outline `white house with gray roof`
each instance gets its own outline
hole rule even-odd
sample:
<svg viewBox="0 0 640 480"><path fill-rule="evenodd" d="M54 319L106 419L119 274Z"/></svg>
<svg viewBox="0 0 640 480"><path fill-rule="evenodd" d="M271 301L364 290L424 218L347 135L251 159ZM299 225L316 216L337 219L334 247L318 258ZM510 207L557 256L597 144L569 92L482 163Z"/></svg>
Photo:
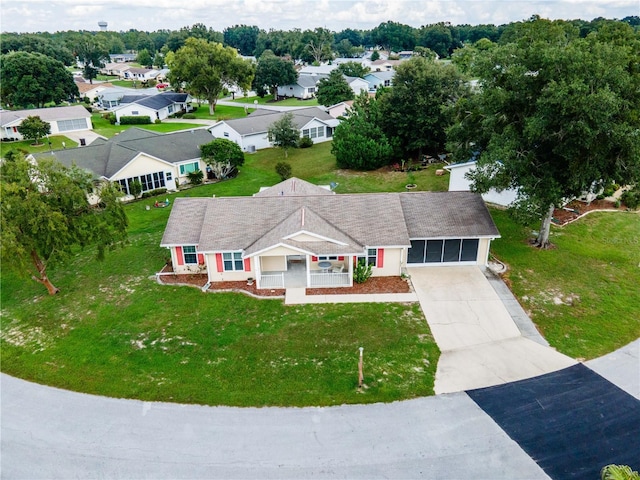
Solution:
<svg viewBox="0 0 640 480"><path fill-rule="evenodd" d="M293 178L248 197L176 198L161 242L170 252L174 273L207 272L209 282L256 280L257 288L319 287L347 287L353 285L354 265L361 261L372 265L372 276L400 276L407 265L418 266L486 265L491 241L500 235L481 197L471 192L418 192L363 194L337 194L299 179Z"/></svg>
<svg viewBox="0 0 640 480"><path fill-rule="evenodd" d="M189 109L189 104L192 99L187 93L164 92L154 95L125 95L119 99L119 106L112 110L116 116L118 122L122 116L148 116L152 123L156 120L163 120L174 114L183 110L186 111Z"/></svg>
<svg viewBox="0 0 640 480"><path fill-rule="evenodd" d="M237 119L219 121L208 129L215 138L224 138L236 142L246 153L274 146L268 141L268 130L271 124L280 119L286 112L269 110L259 108L246 117ZM309 137L316 143L332 140L334 129L340 122L319 107L311 107L301 109L289 110L293 115L293 123L299 130L301 137Z"/></svg>
<svg viewBox="0 0 640 480"><path fill-rule="evenodd" d="M50 124L51 128L51 135L63 134L67 132L87 131L92 129L91 115L84 106L75 106L55 107L12 111L10 110L0 110L0 135L2 139L11 139L22 140L23 138L18 129L24 119L30 116L37 116L42 120Z"/></svg>
<svg viewBox="0 0 640 480"><path fill-rule="evenodd" d="M99 138L86 147L53 151L32 155L36 158L53 157L64 165L70 166L74 164L92 173L96 180L117 182L125 194L131 194L131 183L138 180L142 185L142 192L163 188L172 191L177 189L177 181L181 184L188 183L187 174L196 170L205 171L206 166L201 159L200 145L211 142L212 138L207 129L200 129L162 134L133 127L107 140Z"/></svg>

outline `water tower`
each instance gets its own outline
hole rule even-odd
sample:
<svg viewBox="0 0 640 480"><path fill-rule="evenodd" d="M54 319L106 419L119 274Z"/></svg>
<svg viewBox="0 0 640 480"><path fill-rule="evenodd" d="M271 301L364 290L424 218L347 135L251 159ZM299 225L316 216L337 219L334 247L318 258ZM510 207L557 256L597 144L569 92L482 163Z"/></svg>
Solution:
<svg viewBox="0 0 640 480"><path fill-rule="evenodd" d="M98 27L99 25L101 31L106 31L107 29L108 23L105 21L99 21L98 23Z"/></svg>

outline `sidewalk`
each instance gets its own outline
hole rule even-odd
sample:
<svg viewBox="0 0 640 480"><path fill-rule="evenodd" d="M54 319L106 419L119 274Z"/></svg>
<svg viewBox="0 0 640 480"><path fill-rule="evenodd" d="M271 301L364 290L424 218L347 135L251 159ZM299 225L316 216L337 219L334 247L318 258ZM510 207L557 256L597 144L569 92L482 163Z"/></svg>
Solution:
<svg viewBox="0 0 640 480"><path fill-rule="evenodd" d="M389 303L398 302L402 303L417 302L418 298L415 292L408 293L386 294L349 294L327 295L306 295L306 288L287 288L285 296L285 305L304 304L341 303Z"/></svg>

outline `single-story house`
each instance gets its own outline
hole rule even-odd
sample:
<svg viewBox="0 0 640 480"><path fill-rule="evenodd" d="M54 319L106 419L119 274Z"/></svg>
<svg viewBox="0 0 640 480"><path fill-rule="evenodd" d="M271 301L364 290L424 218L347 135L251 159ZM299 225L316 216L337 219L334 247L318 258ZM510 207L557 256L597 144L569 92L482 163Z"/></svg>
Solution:
<svg viewBox="0 0 640 480"><path fill-rule="evenodd" d="M363 78L368 82L369 86L369 90L376 90L381 87L388 87L392 86L395 73L394 69L389 71L380 71L367 74Z"/></svg>
<svg viewBox="0 0 640 480"><path fill-rule="evenodd" d="M239 145L243 151L250 152L274 146L268 141L268 130L271 124L280 119L286 112L276 111L259 108L246 117L237 119L219 121L208 129L215 138L225 138L233 141ZM294 125L299 129L301 137L309 137L316 143L332 140L334 129L340 122L322 109L318 107L309 107L301 109L291 110Z"/></svg>
<svg viewBox="0 0 640 480"><path fill-rule="evenodd" d="M132 68L130 64L117 62L110 63L106 63L103 67L100 68L100 72L105 75L113 75L121 77L124 77L125 72L131 68Z"/></svg>
<svg viewBox="0 0 640 480"><path fill-rule="evenodd" d="M115 63L126 62L132 62L136 60L137 56L137 54L131 53L122 53L118 54L109 54L111 62L117 62Z"/></svg>
<svg viewBox="0 0 640 480"><path fill-rule="evenodd" d="M469 162L453 164L443 167L450 172L449 183L449 191L470 191L471 180L465 177L467 173L475 169L476 161L469 161ZM517 194L516 190L512 189L503 190L499 192L493 188L481 196L486 202L498 205L508 206L515 201Z"/></svg>
<svg viewBox="0 0 640 480"><path fill-rule="evenodd" d="M337 118L341 117L346 116L353 105L353 100L346 101L340 102L331 106L327 108L327 113L329 113L333 118Z"/></svg>
<svg viewBox="0 0 640 480"><path fill-rule="evenodd" d="M391 71L400 64L403 60L397 60L379 59L372 62L370 66L371 72Z"/></svg>
<svg viewBox="0 0 640 480"><path fill-rule="evenodd" d="M131 67L123 72L123 77L126 79L145 81L153 79L159 74L159 71L155 69L142 68L136 67Z"/></svg>
<svg viewBox="0 0 640 480"><path fill-rule="evenodd" d="M374 277L401 276L406 266L487 265L490 241L500 236L481 196L470 192L418 192L359 194L337 194L294 177L250 197L176 198L160 245L170 250L173 271L177 274L199 272L207 273L209 282L255 280L257 288L322 287L352 287L354 268L359 261L371 265Z"/></svg>
<svg viewBox="0 0 640 480"><path fill-rule="evenodd" d="M125 95L119 99L119 106L112 109L116 116L118 122L122 116L148 116L153 123L156 119L162 120L178 112L188 110L191 98L187 93L164 92L154 95Z"/></svg>
<svg viewBox="0 0 640 480"><path fill-rule="evenodd" d="M298 71L298 75L318 75L327 76L340 65L336 63L331 63L333 64L313 65L305 66Z"/></svg>
<svg viewBox="0 0 640 480"><path fill-rule="evenodd" d="M306 75L299 75L296 83L279 86L277 88L277 93L278 97L298 98L304 100L314 98L317 92L317 84L322 78L326 78L326 75L304 74Z"/></svg>
<svg viewBox="0 0 640 480"><path fill-rule="evenodd" d="M110 88L115 87L110 83L106 82L100 83L89 83L83 80L85 79L74 78L75 83L79 90L80 98L88 98L92 102L96 101L96 99L101 93Z"/></svg>
<svg viewBox="0 0 640 480"><path fill-rule="evenodd" d="M162 134L138 128L132 127L107 140L99 138L86 147L60 150L32 155L36 158L54 156L56 160L68 166L76 165L92 173L95 179L120 183L124 194L130 194L131 182L138 180L142 185L142 192L163 188L172 191L177 189L178 184L188 183L187 174L196 170L205 171L206 166L201 159L199 146L212 141L211 135L205 128Z"/></svg>
<svg viewBox="0 0 640 480"><path fill-rule="evenodd" d="M101 108L108 109L112 109L120 105L120 100L130 91L119 87L108 87L103 90L97 94L96 98L96 102Z"/></svg>
<svg viewBox="0 0 640 480"><path fill-rule="evenodd" d="M357 97L362 91L367 91L371 88L369 82L365 79L358 77L343 76L352 90Z"/></svg>
<svg viewBox="0 0 640 480"><path fill-rule="evenodd" d="M22 140L23 138L17 128L27 116L37 116L42 120L49 123L51 127L51 135L63 134L66 132L92 130L91 115L85 107L79 105L71 106L44 108L12 111L8 110L4 110L0 111L0 135L2 139L13 139Z"/></svg>

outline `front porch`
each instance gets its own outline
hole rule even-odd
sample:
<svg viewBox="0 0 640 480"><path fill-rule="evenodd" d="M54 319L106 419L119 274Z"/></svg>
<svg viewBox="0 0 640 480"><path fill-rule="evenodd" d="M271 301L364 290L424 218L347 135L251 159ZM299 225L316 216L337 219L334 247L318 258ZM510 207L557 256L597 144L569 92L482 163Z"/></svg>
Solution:
<svg viewBox="0 0 640 480"><path fill-rule="evenodd" d="M304 256L292 258L287 257L286 264L287 269L261 271L257 279L257 289L291 288L300 288L349 287L352 285L351 278L351 272L343 267L345 262L331 262L331 267L322 269L317 267L317 262L313 262Z"/></svg>

